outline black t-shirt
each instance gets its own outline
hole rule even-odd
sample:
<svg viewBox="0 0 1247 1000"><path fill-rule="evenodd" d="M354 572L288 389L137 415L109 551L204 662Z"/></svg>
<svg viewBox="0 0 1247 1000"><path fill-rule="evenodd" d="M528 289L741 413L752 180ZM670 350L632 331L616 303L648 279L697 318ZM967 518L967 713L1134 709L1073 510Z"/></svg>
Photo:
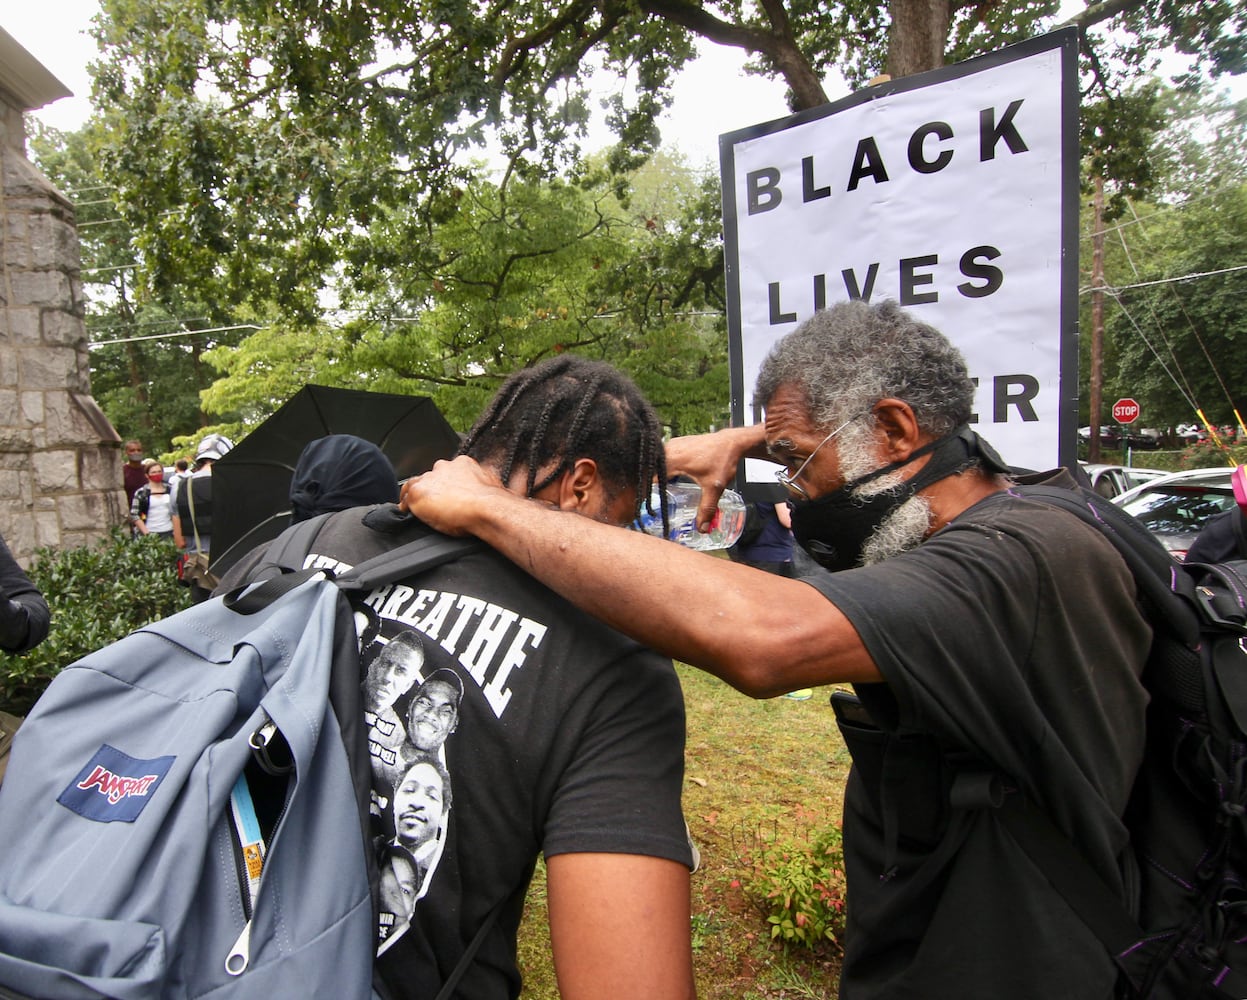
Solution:
<svg viewBox="0 0 1247 1000"><path fill-rule="evenodd" d="M846 795L844 828L849 920L841 996L850 1000L1007 1000L1071 997L1106 1000L1116 977L1106 950L1049 885L988 809L938 810L942 753L962 754L972 762L964 767L1007 775L1067 833L1112 886L1130 880L1128 834L1120 819L1142 754L1146 695L1138 678L1152 633L1138 606L1134 583L1122 559L1096 530L1039 502L1002 492L975 505L916 549L873 567L809 579L851 620L887 683L858 686L858 694L890 737L894 760L910 754L910 765L869 783L855 766Z"/></svg>
<svg viewBox="0 0 1247 1000"><path fill-rule="evenodd" d="M377 966L395 999L433 997L491 910L500 900L504 907L456 993L476 999L518 996L515 943L525 892L539 853L599 852L641 854L691 864L691 855L680 805L683 775L684 720L682 694L670 662L583 614L497 554L484 550L355 600L362 647L361 672L366 702L378 695L368 714L374 768L374 835L382 876L382 939ZM416 521L393 537L362 527L359 509L334 515L321 530L306 564L338 568L356 564L425 531ZM449 793L436 766L420 750L442 762L450 779Z"/></svg>

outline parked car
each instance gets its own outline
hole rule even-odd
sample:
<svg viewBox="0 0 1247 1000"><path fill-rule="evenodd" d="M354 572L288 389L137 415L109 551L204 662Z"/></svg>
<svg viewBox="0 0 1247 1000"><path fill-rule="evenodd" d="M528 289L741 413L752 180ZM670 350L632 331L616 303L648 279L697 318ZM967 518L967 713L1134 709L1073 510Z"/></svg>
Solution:
<svg viewBox="0 0 1247 1000"><path fill-rule="evenodd" d="M1113 502L1141 521L1177 559L1182 559L1199 532L1210 518L1236 505L1231 480L1233 467L1217 467L1172 473L1144 483L1113 498Z"/></svg>
<svg viewBox="0 0 1247 1000"><path fill-rule="evenodd" d="M1135 428L1131 426L1109 425L1101 425L1099 437L1101 446L1115 450L1127 447L1143 450L1155 450L1160 448L1163 436L1159 430L1151 428ZM1087 444L1091 437L1091 427L1087 426L1078 428L1079 440Z"/></svg>
<svg viewBox="0 0 1247 1000"><path fill-rule="evenodd" d="M1091 483L1091 487L1099 494L1107 498L1113 498L1126 491L1142 484L1170 474L1162 470L1117 465L1094 464L1079 462Z"/></svg>

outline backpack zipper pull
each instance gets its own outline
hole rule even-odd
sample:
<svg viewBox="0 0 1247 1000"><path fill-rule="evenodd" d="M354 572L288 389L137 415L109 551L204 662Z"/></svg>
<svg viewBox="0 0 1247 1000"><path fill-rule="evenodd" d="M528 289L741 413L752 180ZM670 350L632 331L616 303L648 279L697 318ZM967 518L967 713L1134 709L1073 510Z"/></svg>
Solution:
<svg viewBox="0 0 1247 1000"><path fill-rule="evenodd" d="M253 921L249 919L244 926L242 932L232 948L225 962L225 971L231 976L237 976L245 972L249 964L250 956L250 934Z"/></svg>
<svg viewBox="0 0 1247 1000"><path fill-rule="evenodd" d="M251 734L248 741L256 761L265 773L275 776L287 774L294 768L289 748L273 720L266 717L265 722Z"/></svg>

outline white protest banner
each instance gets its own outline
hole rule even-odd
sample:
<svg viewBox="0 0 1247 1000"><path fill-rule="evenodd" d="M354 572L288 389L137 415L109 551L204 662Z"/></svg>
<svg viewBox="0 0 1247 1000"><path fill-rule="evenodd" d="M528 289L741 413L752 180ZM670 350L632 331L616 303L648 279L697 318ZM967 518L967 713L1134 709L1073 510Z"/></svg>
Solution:
<svg viewBox="0 0 1247 1000"><path fill-rule="evenodd" d="M849 298L897 301L958 345L978 386L973 424L1012 465L1043 469L1074 460L1077 413L1077 262L1078 160L1076 30L1065 29L953 66L867 89L837 103L720 136L734 424L760 421L751 396L759 366L773 343L818 309ZM773 483L775 466L755 460L746 461L745 483Z"/></svg>

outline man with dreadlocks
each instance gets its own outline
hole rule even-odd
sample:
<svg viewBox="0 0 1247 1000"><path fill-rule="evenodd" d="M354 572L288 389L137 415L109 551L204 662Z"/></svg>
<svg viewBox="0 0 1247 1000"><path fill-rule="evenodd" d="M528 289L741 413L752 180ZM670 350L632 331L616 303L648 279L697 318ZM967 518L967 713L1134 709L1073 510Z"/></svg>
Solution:
<svg viewBox="0 0 1247 1000"><path fill-rule="evenodd" d="M485 934L454 995L490 1000L519 996L515 935L538 854L546 855L551 942L561 995L568 1000L687 1000L694 995L691 961L689 875L693 859L681 810L684 736L683 697L671 663L576 609L499 555L484 549L356 599L378 627L362 656L366 664L382 646L414 631L424 652L420 678L397 698L392 709L401 720L431 676L459 681L442 740L421 750L412 724L396 749L398 774L428 779L421 795L384 783L374 768L374 836L383 867L405 830L427 830L430 840L420 846L418 882L408 877L407 892L385 894L380 919L377 974L394 1000L435 997L483 927ZM622 534L655 480L666 483L661 427L652 408L629 379L610 366L563 354L515 374L506 381L460 447L513 491L569 518L592 519ZM354 565L429 532L391 504L334 513L318 533L306 565ZM416 765L432 756L442 764L448 780L432 781L435 768Z"/></svg>

